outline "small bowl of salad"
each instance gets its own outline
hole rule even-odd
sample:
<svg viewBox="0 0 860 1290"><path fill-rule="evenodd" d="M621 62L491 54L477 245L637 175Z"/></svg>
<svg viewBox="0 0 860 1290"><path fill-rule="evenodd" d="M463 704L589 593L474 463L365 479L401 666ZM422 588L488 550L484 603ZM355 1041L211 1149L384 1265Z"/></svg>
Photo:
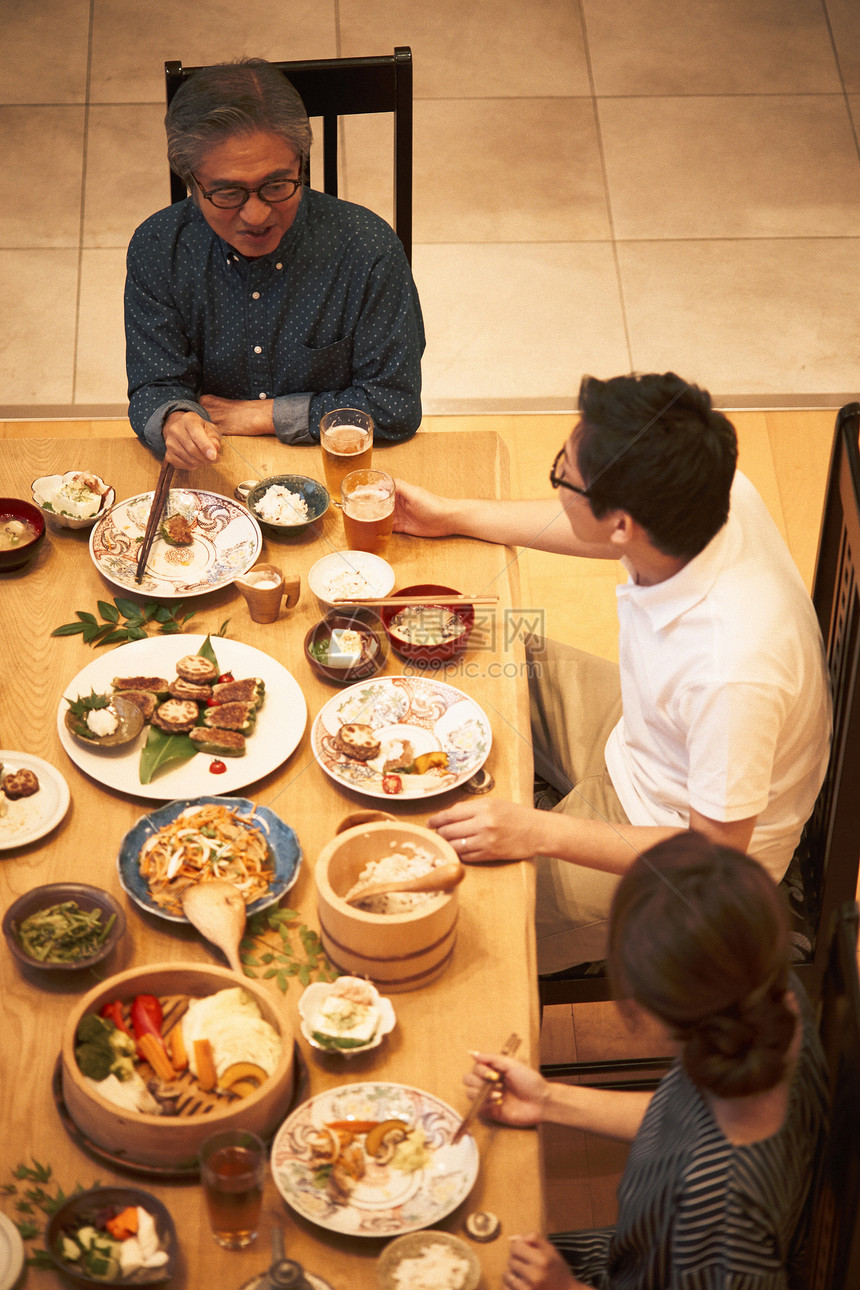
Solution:
<svg viewBox="0 0 860 1290"><path fill-rule="evenodd" d="M66 882L38 886L21 896L10 905L3 916L2 929L10 952L23 966L51 971L74 971L90 968L107 958L125 932L126 920L122 906L105 890L87 884Z"/></svg>
<svg viewBox="0 0 860 1290"><path fill-rule="evenodd" d="M57 1269L84 1286L156 1285L169 1280L174 1272L177 1242L174 1224L168 1210L154 1195L135 1188L103 1187L80 1192L66 1200L51 1216L46 1231L46 1247Z"/></svg>
<svg viewBox="0 0 860 1290"><path fill-rule="evenodd" d="M75 470L63 473L40 477L32 482L31 487L34 504L40 508L43 514L59 526L71 529L90 528L102 514L112 507L116 499L115 489L91 471Z"/></svg>
<svg viewBox="0 0 860 1290"><path fill-rule="evenodd" d="M347 1057L356 1056L378 1047L384 1037L394 1029L396 1017L390 1000L382 996L371 982L363 978L345 975L332 982L315 982L305 988L298 1005L301 1018L301 1032L311 1046L320 1051Z"/></svg>

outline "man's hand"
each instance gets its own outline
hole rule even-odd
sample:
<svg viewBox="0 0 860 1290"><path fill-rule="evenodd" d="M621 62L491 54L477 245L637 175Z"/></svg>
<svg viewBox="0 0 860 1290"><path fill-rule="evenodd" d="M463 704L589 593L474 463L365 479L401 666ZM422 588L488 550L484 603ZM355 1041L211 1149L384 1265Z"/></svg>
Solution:
<svg viewBox="0 0 860 1290"><path fill-rule="evenodd" d="M462 860L468 862L529 859L538 854L543 854L548 841L544 836L548 813L502 800L481 798L473 801L463 801L430 817L426 822L452 845Z"/></svg>
<svg viewBox="0 0 860 1290"><path fill-rule="evenodd" d="M216 428L205 420L196 412L188 410L177 410L164 419L163 436L166 449L165 458L167 462L180 469L190 470L217 460L221 449L221 437Z"/></svg>
<svg viewBox="0 0 860 1290"><path fill-rule="evenodd" d="M447 536L453 532L450 516L450 504L448 500L421 487L396 479L394 530L425 538Z"/></svg>
<svg viewBox="0 0 860 1290"><path fill-rule="evenodd" d="M211 395L203 394L198 400L205 409L221 435L236 436L266 435L274 433L273 404L272 399L260 400L230 400Z"/></svg>

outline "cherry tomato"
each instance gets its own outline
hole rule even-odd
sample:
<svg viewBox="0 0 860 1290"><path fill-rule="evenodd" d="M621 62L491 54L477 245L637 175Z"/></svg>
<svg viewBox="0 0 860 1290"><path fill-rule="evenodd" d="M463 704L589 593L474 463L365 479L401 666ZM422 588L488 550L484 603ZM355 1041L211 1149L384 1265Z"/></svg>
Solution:
<svg viewBox="0 0 860 1290"><path fill-rule="evenodd" d="M225 773L227 768L226 764L221 759L215 759L210 764L209 771L213 774L218 774Z"/></svg>
<svg viewBox="0 0 860 1290"><path fill-rule="evenodd" d="M214 696L210 696L206 701L206 707L210 707L221 706L221 700Z"/></svg>
<svg viewBox="0 0 860 1290"><path fill-rule="evenodd" d="M234 681L234 675L230 672L225 672L218 677L218 683L228 683Z"/></svg>
<svg viewBox="0 0 860 1290"><path fill-rule="evenodd" d="M393 795L400 793L402 790L402 778L398 775L393 773L389 773L382 776L382 789L386 794Z"/></svg>

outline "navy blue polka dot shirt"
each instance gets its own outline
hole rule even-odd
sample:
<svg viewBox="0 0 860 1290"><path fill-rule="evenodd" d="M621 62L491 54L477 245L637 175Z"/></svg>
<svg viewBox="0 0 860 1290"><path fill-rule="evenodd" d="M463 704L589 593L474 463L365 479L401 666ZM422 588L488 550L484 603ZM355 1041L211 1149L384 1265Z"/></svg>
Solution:
<svg viewBox="0 0 860 1290"><path fill-rule="evenodd" d="M401 243L387 223L368 210L305 187L295 220L273 253L246 260L210 228L190 197L155 214L136 230L128 249L125 312L130 419L137 436L160 455L164 453L162 426L169 412L189 407L209 419L197 399L204 394L235 400L272 399L275 431L280 441L292 443L318 443L320 417L334 407L353 406L373 416L377 438L396 442L413 436L420 422L421 361L425 334L417 292Z"/></svg>

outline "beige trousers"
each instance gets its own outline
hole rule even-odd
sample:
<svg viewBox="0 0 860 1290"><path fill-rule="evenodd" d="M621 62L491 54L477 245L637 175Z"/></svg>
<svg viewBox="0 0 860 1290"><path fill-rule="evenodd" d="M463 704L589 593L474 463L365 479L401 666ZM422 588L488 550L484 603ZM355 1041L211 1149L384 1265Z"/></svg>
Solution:
<svg viewBox="0 0 860 1290"><path fill-rule="evenodd" d="M536 772L565 795L553 810L582 819L600 819L611 824L629 822L611 782L604 760L605 741L622 713L618 665L560 643L532 638L527 645L531 709L531 722ZM552 973L581 962L605 958L609 910L618 877L550 857L537 858L536 929L539 973Z"/></svg>

